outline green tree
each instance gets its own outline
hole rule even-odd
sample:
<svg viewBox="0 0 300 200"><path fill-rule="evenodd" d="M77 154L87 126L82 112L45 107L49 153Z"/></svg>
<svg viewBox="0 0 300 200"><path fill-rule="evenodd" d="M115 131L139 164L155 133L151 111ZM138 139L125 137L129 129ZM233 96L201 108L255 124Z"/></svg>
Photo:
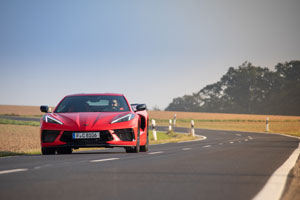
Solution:
<svg viewBox="0 0 300 200"><path fill-rule="evenodd" d="M273 114L296 115L300 115L300 61L289 61L291 62L280 63L275 66L276 71L276 75L273 80L273 85L272 90L267 102L269 106L266 112Z"/></svg>
<svg viewBox="0 0 300 200"><path fill-rule="evenodd" d="M174 98L173 100L165 110L183 111L204 112L246 113L251 114L275 114L296 115L300 115L300 61L291 61L284 63L280 63L275 66L275 71L271 71L267 68L252 65L250 62L245 62L237 68L230 67L225 75L217 83L211 84L206 86L198 92L191 95L185 95L181 97Z"/></svg>
<svg viewBox="0 0 300 200"><path fill-rule="evenodd" d="M173 99L173 100L168 106L165 110L170 111L183 111L196 112L200 111L200 106L195 95L185 95L182 97L178 97Z"/></svg>
<svg viewBox="0 0 300 200"><path fill-rule="evenodd" d="M268 68L263 68L254 66L249 62L245 62L240 66L236 69L230 67L227 74L222 77L221 80L224 90L224 96L223 100L226 106L225 111L227 112L240 113L257 113L262 107L265 101L266 97L270 91L270 84L268 78L271 74Z"/></svg>

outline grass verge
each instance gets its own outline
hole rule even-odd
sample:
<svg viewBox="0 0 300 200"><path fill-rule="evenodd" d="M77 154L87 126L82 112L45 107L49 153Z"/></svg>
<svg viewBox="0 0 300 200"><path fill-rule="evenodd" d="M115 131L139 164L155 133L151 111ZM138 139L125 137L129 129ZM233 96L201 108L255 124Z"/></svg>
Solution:
<svg viewBox="0 0 300 200"><path fill-rule="evenodd" d="M19 125L34 126L40 126L40 122L32 121L21 121L17 120L5 119L0 118L0 124L4 124Z"/></svg>
<svg viewBox="0 0 300 200"><path fill-rule="evenodd" d="M177 133L172 132L168 134L164 132L161 132L157 131L157 141L154 140L153 133L152 131L149 131L149 143L152 144L172 143L187 141L193 140L197 139L197 137L193 137L187 134Z"/></svg>
<svg viewBox="0 0 300 200"><path fill-rule="evenodd" d="M11 117L11 116L15 117L30 118L37 118L38 119L42 117L44 115L22 115L11 113L9 114L0 114L0 116L4 117L5 118L7 116Z"/></svg>
<svg viewBox="0 0 300 200"><path fill-rule="evenodd" d="M37 149L36 150L32 150L24 152L18 152L4 151L0 151L0 157L14 156L25 155L39 155L41 154L41 150Z"/></svg>

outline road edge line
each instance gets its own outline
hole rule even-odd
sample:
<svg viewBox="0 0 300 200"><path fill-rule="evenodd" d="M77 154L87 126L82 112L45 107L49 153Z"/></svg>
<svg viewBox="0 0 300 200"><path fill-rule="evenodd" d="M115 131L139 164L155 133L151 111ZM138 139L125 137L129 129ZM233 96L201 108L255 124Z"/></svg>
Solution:
<svg viewBox="0 0 300 200"><path fill-rule="evenodd" d="M121 158L108 158L106 159L101 159L95 160L91 160L89 161L93 163L100 162L111 161L115 160L119 160Z"/></svg>
<svg viewBox="0 0 300 200"><path fill-rule="evenodd" d="M273 173L264 186L259 192L253 199L254 200L276 199L280 199L284 191L288 175L295 165L298 158L300 154L300 143L299 141L299 146L295 149L286 161Z"/></svg>
<svg viewBox="0 0 300 200"><path fill-rule="evenodd" d="M27 171L29 170L25 168L22 168L18 169L4 170L0 171L0 175L5 174L13 173L18 172Z"/></svg>

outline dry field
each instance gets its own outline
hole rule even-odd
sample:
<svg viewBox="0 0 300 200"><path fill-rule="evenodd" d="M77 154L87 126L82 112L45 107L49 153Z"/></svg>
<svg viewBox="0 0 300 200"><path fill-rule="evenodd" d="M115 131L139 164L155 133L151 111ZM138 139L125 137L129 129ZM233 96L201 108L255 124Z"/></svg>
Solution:
<svg viewBox="0 0 300 200"><path fill-rule="evenodd" d="M157 125L168 125L168 120L174 118L174 114L176 114L177 121L176 126L190 127L190 121L193 119L195 122L195 127L198 128L224 130L249 131L252 132L266 132L266 118L269 117L269 128L271 133L280 133L292 135L296 136L300 136L300 116L288 116L266 115L257 115L235 114L206 113L179 112L153 111L149 111L150 118L156 120Z"/></svg>
<svg viewBox="0 0 300 200"><path fill-rule="evenodd" d="M26 153L34 151L40 151L40 140L39 127L31 126L20 125L0 124L0 152L7 152L7 151L11 152Z"/></svg>
<svg viewBox="0 0 300 200"><path fill-rule="evenodd" d="M42 114L42 113L39 106L26 106L8 105L0 105L0 115L10 115L31 116L41 116Z"/></svg>
<svg viewBox="0 0 300 200"><path fill-rule="evenodd" d="M175 113L177 115L177 119L183 119L204 120L247 120L252 121L250 120L256 121L261 120L265 121L267 116L268 117L272 120L278 121L293 120L299 120L300 122L300 116L289 116L269 115L261 115L241 114L235 114L215 113L206 113L186 112L165 111L149 111L149 114L151 118L156 119L173 119Z"/></svg>

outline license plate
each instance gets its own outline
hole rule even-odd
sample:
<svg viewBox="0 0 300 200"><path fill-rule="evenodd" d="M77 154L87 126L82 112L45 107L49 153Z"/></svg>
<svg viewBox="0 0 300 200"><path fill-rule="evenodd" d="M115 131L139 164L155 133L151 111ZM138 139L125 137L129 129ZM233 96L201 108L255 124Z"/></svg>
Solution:
<svg viewBox="0 0 300 200"><path fill-rule="evenodd" d="M75 132L73 133L72 134L72 138L75 139L91 139L100 138L100 132Z"/></svg>

